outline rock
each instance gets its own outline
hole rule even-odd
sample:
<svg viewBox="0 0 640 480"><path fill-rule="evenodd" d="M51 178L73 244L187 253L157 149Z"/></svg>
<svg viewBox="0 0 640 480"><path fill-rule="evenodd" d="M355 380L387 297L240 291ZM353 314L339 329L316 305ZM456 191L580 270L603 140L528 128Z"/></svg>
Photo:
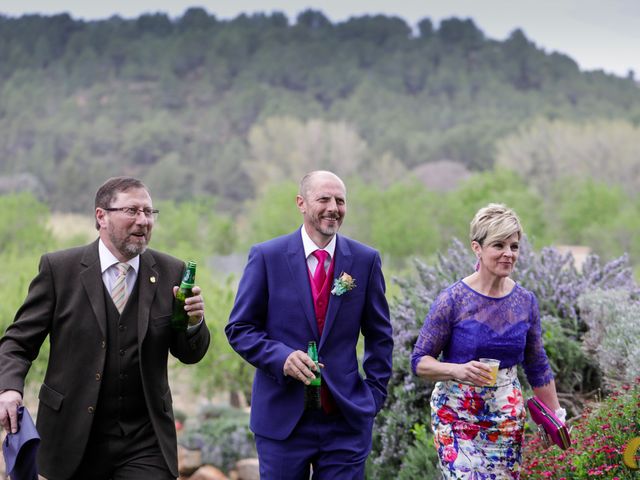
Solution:
<svg viewBox="0 0 640 480"><path fill-rule="evenodd" d="M238 474L238 480L260 480L259 467L259 463L258 458L246 458L240 460L236 463L236 467Z"/></svg>
<svg viewBox="0 0 640 480"><path fill-rule="evenodd" d="M184 475L189 476L199 468L202 464L202 455L200 450L190 450L178 444L178 468L180 475Z"/></svg>
<svg viewBox="0 0 640 480"><path fill-rule="evenodd" d="M210 465L203 465L194 472L189 478L189 480L229 480L227 476L223 472L217 468Z"/></svg>

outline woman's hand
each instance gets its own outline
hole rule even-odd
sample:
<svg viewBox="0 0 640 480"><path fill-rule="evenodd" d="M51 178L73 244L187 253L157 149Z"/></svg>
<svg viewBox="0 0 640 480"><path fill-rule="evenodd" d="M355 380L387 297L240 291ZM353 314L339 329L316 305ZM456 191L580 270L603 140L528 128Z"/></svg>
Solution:
<svg viewBox="0 0 640 480"><path fill-rule="evenodd" d="M418 376L434 381L447 380L454 380L463 381L478 386L493 385L493 379L491 373L491 367L478 361L471 361L464 364L441 362L430 356L424 355L420 360L416 367L416 372Z"/></svg>
<svg viewBox="0 0 640 480"><path fill-rule="evenodd" d="M463 364L450 364L454 366L453 371L453 379L458 380L478 386L483 386L492 385L494 380L491 374L491 368L489 365L473 360Z"/></svg>

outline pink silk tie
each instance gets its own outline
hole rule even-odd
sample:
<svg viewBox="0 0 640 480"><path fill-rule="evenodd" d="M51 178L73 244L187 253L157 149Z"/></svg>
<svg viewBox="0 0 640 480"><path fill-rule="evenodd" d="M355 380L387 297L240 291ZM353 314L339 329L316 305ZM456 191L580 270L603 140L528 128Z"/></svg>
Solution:
<svg viewBox="0 0 640 480"><path fill-rule="evenodd" d="M325 267L325 262L330 253L324 250L317 250L312 253L318 261L318 263L313 276L313 280L316 291L316 295L320 296L327 277ZM325 413L330 414L338 412L338 407L324 380L321 384L321 406ZM321 336L324 326L324 312L323 314L323 318L317 318L318 324L318 329ZM329 296L327 291L325 302Z"/></svg>
<svg viewBox="0 0 640 480"><path fill-rule="evenodd" d="M318 261L313 277L313 279L317 292L320 292L326 280L325 262L328 256L329 255L327 251L318 249L313 252L312 253Z"/></svg>

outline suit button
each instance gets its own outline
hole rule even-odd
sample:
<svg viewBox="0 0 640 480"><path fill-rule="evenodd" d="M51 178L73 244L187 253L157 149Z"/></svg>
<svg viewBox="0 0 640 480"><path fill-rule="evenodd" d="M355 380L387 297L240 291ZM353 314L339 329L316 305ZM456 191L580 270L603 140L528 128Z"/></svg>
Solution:
<svg viewBox="0 0 640 480"><path fill-rule="evenodd" d="M106 341L103 340L101 343L101 348L104 348L102 349L106 348Z"/></svg>
<svg viewBox="0 0 640 480"><path fill-rule="evenodd" d="M89 414L93 414L95 411L95 407L91 406L90 405L87 409L87 410Z"/></svg>
<svg viewBox="0 0 640 480"><path fill-rule="evenodd" d="M118 326L119 331L124 331L125 329L124 325L120 324Z"/></svg>
<svg viewBox="0 0 640 480"><path fill-rule="evenodd" d="M120 356L124 356L125 354L125 350L121 349L119 352Z"/></svg>
<svg viewBox="0 0 640 480"><path fill-rule="evenodd" d="M101 379L101 375L100 373L96 373L95 376L96 381L99 381Z"/></svg>

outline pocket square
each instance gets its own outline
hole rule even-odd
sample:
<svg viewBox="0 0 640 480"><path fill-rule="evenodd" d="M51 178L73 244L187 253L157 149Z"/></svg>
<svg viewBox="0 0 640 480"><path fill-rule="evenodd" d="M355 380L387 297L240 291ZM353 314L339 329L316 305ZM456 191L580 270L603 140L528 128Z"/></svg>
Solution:
<svg viewBox="0 0 640 480"><path fill-rule="evenodd" d="M23 405L18 408L18 432L7 434L2 446L6 467L6 472L12 480L38 480L38 474L36 460L37 451L40 443L40 438L32 419L28 411Z"/></svg>

